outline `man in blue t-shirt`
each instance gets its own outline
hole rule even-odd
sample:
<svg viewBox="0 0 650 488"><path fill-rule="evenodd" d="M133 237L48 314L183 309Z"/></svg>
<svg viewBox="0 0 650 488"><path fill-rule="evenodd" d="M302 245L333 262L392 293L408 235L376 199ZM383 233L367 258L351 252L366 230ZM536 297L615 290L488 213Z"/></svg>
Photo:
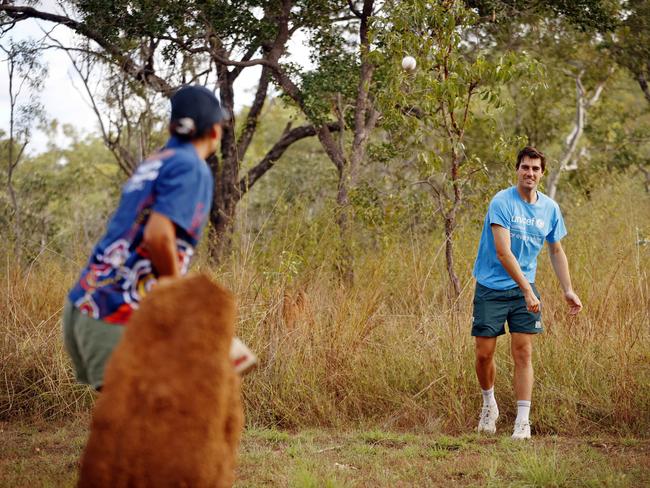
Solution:
<svg viewBox="0 0 650 488"><path fill-rule="evenodd" d="M517 415L512 439L530 439L529 414L533 387L532 343L534 335L542 331L540 296L534 284L538 256L545 241L548 242L550 257L554 271L560 282L571 315L577 314L582 308L581 301L572 288L567 258L559 241L567 234L558 204L537 189L545 168L545 156L533 147L526 147L518 153L516 166L517 184L498 193L491 201L485 219L473 273L477 281L474 299L472 334L476 342L476 371L483 395L483 406L478 427L479 432L496 433L496 423L499 413L494 395L496 338L505 333L505 321L511 334L511 351L515 365L514 386L517 403Z"/></svg>
<svg viewBox="0 0 650 488"><path fill-rule="evenodd" d="M227 116L212 92L202 86L187 86L178 90L171 98L170 138L163 149L144 160L124 186L118 207L108 224L106 233L96 246L78 281L68 294L63 320L65 346L74 363L77 380L101 390L105 365L122 335L126 322L141 300L158 280L165 277L174 278L185 274L209 216L213 197L213 177L204 159L216 151L221 135L221 124Z"/></svg>

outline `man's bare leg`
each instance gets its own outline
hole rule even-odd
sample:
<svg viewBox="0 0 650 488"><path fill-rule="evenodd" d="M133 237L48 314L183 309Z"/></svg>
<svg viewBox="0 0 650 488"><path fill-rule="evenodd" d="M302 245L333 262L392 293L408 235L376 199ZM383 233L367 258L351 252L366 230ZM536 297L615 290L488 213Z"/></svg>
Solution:
<svg viewBox="0 0 650 488"><path fill-rule="evenodd" d="M475 363L477 377L480 385L483 390L488 390L494 387L496 372L496 368L494 360L494 356L496 348L496 337L475 337L476 341L476 346L475 350L476 356L476 365Z"/></svg>
<svg viewBox="0 0 650 488"><path fill-rule="evenodd" d="M529 414L531 402L534 377L532 362L532 341L534 334L518 333L511 333L511 351L515 366L514 377L514 388L517 401L517 417L515 421L515 426L513 434L513 439L525 439L530 438L530 433Z"/></svg>
<svg viewBox="0 0 650 488"><path fill-rule="evenodd" d="M515 366L514 371L514 387L516 400L531 401L533 383L534 379L532 361L532 339L535 334L517 333L511 333L511 351Z"/></svg>
<svg viewBox="0 0 650 488"><path fill-rule="evenodd" d="M494 387L496 372L496 368L494 360L494 355L496 348L496 337L476 337L476 369L477 377L481 386L483 399L483 405L477 430L479 432L496 433L496 424L499 414L498 407L494 395Z"/></svg>

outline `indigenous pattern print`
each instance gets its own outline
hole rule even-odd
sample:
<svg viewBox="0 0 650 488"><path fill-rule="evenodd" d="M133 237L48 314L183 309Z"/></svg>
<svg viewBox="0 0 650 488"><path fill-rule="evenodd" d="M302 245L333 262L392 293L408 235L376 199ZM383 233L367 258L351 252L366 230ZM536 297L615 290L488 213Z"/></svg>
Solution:
<svg viewBox="0 0 650 488"><path fill-rule="evenodd" d="M187 272L197 243L206 224L212 201L213 187L212 176L205 162L199 158L193 146L172 137L164 149L142 163L124 186L119 206L109 222L106 233L95 248L77 283L69 293L70 300L82 313L109 323L124 324L146 294L150 292L157 280L158 275L143 244L144 228L152 211L165 215L175 224L177 237L176 242L177 254L182 275Z"/></svg>

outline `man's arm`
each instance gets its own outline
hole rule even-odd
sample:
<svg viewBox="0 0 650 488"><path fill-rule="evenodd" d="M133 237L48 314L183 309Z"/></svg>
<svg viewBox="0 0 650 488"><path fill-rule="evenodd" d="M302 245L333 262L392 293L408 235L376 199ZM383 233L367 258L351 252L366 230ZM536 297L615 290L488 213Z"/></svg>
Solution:
<svg viewBox="0 0 650 488"><path fill-rule="evenodd" d="M178 259L176 243L176 232L174 224L169 218L162 214L156 212L152 212L149 217L144 229L143 242L149 252L152 263L158 273L159 278L166 277L180 277L180 265Z"/></svg>
<svg viewBox="0 0 650 488"><path fill-rule="evenodd" d="M570 308L569 314L573 315L577 314L582 308L582 304L578 296L573 290L569 271L568 260L560 242L560 241L552 243L549 242L549 255L554 270L563 290L565 298Z"/></svg>
<svg viewBox="0 0 650 488"><path fill-rule="evenodd" d="M497 224L491 224L491 227L494 239L497 257L504 268L518 285L524 294L525 299L528 311L535 313L539 312L540 301L534 293L532 287L525 276L510 248L510 235L509 230Z"/></svg>

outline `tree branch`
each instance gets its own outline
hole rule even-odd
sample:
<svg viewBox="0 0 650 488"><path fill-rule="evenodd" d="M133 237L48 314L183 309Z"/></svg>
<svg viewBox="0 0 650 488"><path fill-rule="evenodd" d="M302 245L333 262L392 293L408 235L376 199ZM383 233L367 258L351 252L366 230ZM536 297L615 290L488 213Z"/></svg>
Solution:
<svg viewBox="0 0 650 488"><path fill-rule="evenodd" d="M136 80L145 81L156 91L162 93L167 96L171 96L174 90L165 80L150 72L144 67L138 66L129 56L125 55L121 49L109 42L98 33L91 29L83 23L62 15L55 14L38 10L32 7L22 6L14 6L10 4L0 4L0 12L4 12L10 17L16 21L21 21L26 19L33 18L52 22L63 25L80 34L94 41L110 54L114 60L120 67L122 71L131 76Z"/></svg>
<svg viewBox="0 0 650 488"><path fill-rule="evenodd" d="M318 130L314 125L306 125L287 130L256 166L250 169L246 175L239 181L239 189L242 194L249 190L267 171L273 167L275 163L291 145L300 140L316 135ZM338 122L330 122L326 126L331 133L340 130Z"/></svg>
<svg viewBox="0 0 650 488"><path fill-rule="evenodd" d="M240 62L246 62L250 61L252 57L259 48L260 46L256 45L252 45L249 49L241 58ZM235 68L231 71L230 75L233 82L239 75L243 70L244 66L235 66Z"/></svg>
<svg viewBox="0 0 650 488"><path fill-rule="evenodd" d="M650 103L650 89L648 85L648 83L644 75L644 74L641 73L637 75L637 81L641 89L642 90L647 101Z"/></svg>
<svg viewBox="0 0 650 488"><path fill-rule="evenodd" d="M236 143L237 159L240 160L246 152L249 146L257 127L258 120L266 99L270 77L269 69L263 66L255 97L252 105L246 119L243 130Z"/></svg>
<svg viewBox="0 0 650 488"><path fill-rule="evenodd" d="M586 101L586 91L581 80L584 70L575 76L576 90L576 111L575 122L572 130L565 140L565 151L557 167L549 176L548 181L548 194L550 198L554 199L556 194L561 173L568 169L569 163L574 154L584 130L586 119L587 111L591 106L597 102L603 90L607 80L614 68L610 68L605 78L598 83L591 98Z"/></svg>
<svg viewBox="0 0 650 488"><path fill-rule="evenodd" d="M228 58L213 54L212 56L214 60L222 64L229 66L233 66L242 68L246 67L259 66L265 66L277 69L278 65L272 62L267 59L262 58L248 61L236 61L228 59Z"/></svg>
<svg viewBox="0 0 650 488"><path fill-rule="evenodd" d="M353 1L354 0L348 0L348 4L351 11L354 15L356 17L360 19L362 18L362 14L356 7Z"/></svg>

